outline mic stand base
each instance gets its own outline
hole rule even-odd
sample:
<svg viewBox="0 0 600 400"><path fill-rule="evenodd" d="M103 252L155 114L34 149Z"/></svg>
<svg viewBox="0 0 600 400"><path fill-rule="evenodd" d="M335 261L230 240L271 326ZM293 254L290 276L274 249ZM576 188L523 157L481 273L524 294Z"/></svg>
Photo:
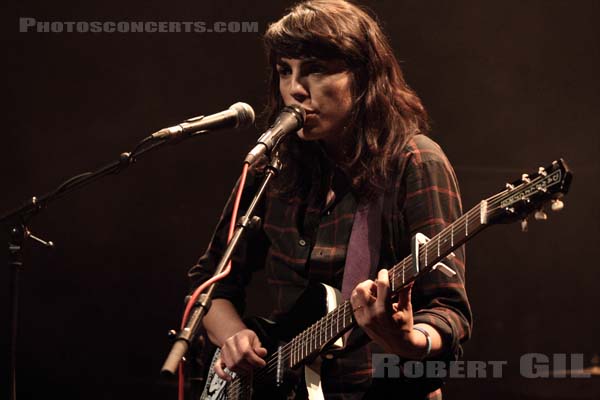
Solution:
<svg viewBox="0 0 600 400"><path fill-rule="evenodd" d="M10 232L8 250L9 258L8 263L10 270L10 340L9 344L10 348L9 377L9 400L16 400L16 356L17 342L19 298L19 273L23 267L22 246L25 239L26 228L20 224L10 228Z"/></svg>

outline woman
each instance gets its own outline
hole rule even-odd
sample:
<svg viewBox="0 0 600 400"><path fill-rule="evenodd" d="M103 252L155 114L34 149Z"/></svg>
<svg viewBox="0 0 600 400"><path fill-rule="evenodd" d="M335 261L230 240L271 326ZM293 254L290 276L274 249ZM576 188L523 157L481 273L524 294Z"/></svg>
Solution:
<svg viewBox="0 0 600 400"><path fill-rule="evenodd" d="M358 327L350 334L345 350L332 359L324 360L320 371L325 398L378 398L391 389L404 398L430 398L441 395L437 380L385 379L373 378L373 354L393 353L405 360L453 360L461 354L461 344L470 337L471 313L464 287L464 253L462 248L456 250L453 258L444 262L458 274L450 278L438 272L426 274L402 291L396 303L391 301L388 269L410 254L410 240L417 232L431 237L461 215L460 197L454 172L439 146L425 136L428 130L427 116L419 98L406 84L389 43L374 19L358 6L342 0L315 0L298 4L286 15L268 28L264 40L271 68L270 93L268 112L271 122L285 105L301 105L306 111L305 124L298 134L288 136L279 148L284 167L261 205L262 227L250 236L234 258L233 273L219 285L212 307L203 322L212 342L221 348L221 358L215 365L215 372L224 379L230 379L226 369L243 373L264 366L267 352L255 332L247 327L240 317L244 302L244 289L253 270L264 267L275 300L272 318L284 320L309 282L320 281L342 290L349 251L367 253L377 247L368 275L348 293ZM231 204L230 200L206 253L189 273L196 285L209 277L224 248ZM352 239L361 209L376 213L376 247ZM243 199L249 202L256 180L249 179Z"/></svg>

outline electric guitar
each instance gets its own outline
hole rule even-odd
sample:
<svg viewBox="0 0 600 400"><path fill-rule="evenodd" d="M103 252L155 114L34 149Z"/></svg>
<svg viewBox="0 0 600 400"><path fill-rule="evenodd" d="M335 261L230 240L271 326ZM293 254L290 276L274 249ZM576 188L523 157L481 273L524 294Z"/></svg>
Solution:
<svg viewBox="0 0 600 400"><path fill-rule="evenodd" d="M249 328L255 331L268 351L267 365L247 375L237 375L233 372L231 382L224 381L216 375L212 366L219 353L215 353L200 400L231 400L273 398L285 398L294 388L303 372L310 399L322 399L319 370L321 361L320 354L327 353L343 347L342 339L345 333L355 326L352 309L349 300L341 302L341 294L335 289L323 284L311 285L302 295L286 319L275 324L265 319L248 320ZM518 180L507 185L505 190L482 201L476 206L431 238L418 233L412 240L410 255L389 270L391 292L397 295L398 291L416 279L422 274L437 270L452 277L456 273L442 262L446 257L453 257L453 251L487 227L495 224L521 221L522 230L527 230L527 218L532 212L537 220L548 219L542 208L550 201L553 212L563 208L562 198L568 191L572 176L564 161L560 159L530 175L525 174Z"/></svg>

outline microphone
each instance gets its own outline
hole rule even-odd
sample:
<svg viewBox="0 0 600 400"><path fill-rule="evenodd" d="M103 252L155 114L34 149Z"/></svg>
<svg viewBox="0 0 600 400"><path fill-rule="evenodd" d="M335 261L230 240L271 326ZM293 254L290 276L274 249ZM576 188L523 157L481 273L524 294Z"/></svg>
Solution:
<svg viewBox="0 0 600 400"><path fill-rule="evenodd" d="M243 102L239 102L234 104L227 110L214 114L206 116L200 116L189 119L177 125L165 128L154 133L149 137L152 139L169 139L167 140L177 139L186 136L191 137L203 133L214 130L232 128L240 128L248 126L254 122L255 116L253 108L249 105Z"/></svg>
<svg viewBox="0 0 600 400"><path fill-rule="evenodd" d="M270 153L283 137L290 133L297 131L303 126L306 113L304 109L297 105L293 105L284 107L271 127L260 136L255 146L247 155L244 162L251 165L266 153Z"/></svg>

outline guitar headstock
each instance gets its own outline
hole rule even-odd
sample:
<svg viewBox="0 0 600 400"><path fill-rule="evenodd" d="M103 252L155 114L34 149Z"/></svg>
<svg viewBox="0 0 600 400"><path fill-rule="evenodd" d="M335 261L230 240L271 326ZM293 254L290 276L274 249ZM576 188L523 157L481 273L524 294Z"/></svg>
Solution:
<svg viewBox="0 0 600 400"><path fill-rule="evenodd" d="M487 214L488 223L509 223L519 219L523 221L522 226L523 230L527 229L527 216L534 212L535 219L541 220L548 219L543 207L550 202L552 211L559 211L564 205L561 199L568 191L572 179L572 175L563 159L559 159L546 167L540 167L537 172L530 174L523 174L520 180L507 184L506 190L488 199Z"/></svg>

